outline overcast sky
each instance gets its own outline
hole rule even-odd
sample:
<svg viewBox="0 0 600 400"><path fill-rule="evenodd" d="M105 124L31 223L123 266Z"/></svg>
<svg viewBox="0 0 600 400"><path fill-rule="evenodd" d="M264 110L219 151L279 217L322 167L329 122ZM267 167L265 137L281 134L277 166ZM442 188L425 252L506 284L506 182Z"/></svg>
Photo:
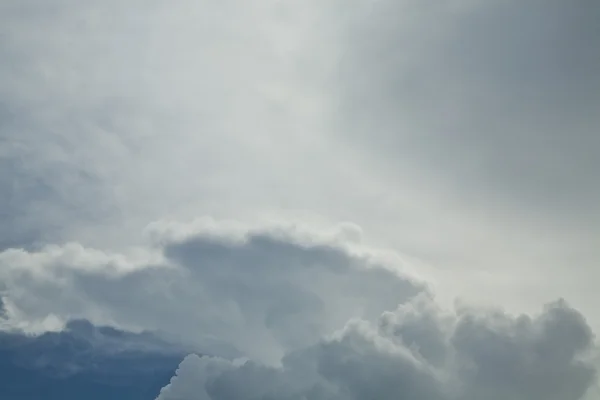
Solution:
<svg viewBox="0 0 600 400"><path fill-rule="evenodd" d="M188 358L161 399L181 399L204 390L208 399L264 398L359 399L365 398L456 399L580 399L594 382L595 364L577 361L596 354L593 331L599 332L600 230L600 2L593 0L324 0L78 1L6 0L0 3L0 289L4 306L2 328L30 331L60 330L69 319L80 318L121 329L152 330L218 358ZM250 358L243 366L235 357Z"/></svg>

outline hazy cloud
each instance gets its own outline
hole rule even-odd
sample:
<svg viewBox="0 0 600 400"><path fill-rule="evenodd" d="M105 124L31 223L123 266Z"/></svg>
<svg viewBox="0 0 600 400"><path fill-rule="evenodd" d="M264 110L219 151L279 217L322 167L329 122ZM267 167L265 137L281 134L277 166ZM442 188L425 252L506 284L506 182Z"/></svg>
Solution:
<svg viewBox="0 0 600 400"><path fill-rule="evenodd" d="M600 105L600 55L598 48L600 37L596 22L600 15L600 3L593 1L457 1L449 2L385 1L372 2L367 12L349 18L342 37L344 58L340 75L343 135L353 135L379 156L386 153L385 162L399 174L416 174L430 180L474 207L484 207L489 203L543 214L547 217L599 221L588 213L596 211L600 196L594 174L599 166L595 154L600 145L600 137L596 134L600 121L596 111Z"/></svg>
<svg viewBox="0 0 600 400"><path fill-rule="evenodd" d="M595 171L599 170L600 128L600 61L599 2L586 0L514 1L452 1L385 0L351 3L337 21L339 67L335 75L338 103L336 119L338 140L354 144L370 162L373 176L386 177L391 190L377 202L379 208L393 223L387 237L393 237L398 248L433 263L444 288L455 287L454 295L471 297L491 303L497 295L505 302L518 301L515 311L527 304L536 306L558 296L566 296L596 323L593 303L589 301L595 290L588 282L597 281L600 228L600 198ZM541 281L538 276L548 273L557 278ZM427 204L421 211L414 204Z"/></svg>
<svg viewBox="0 0 600 400"><path fill-rule="evenodd" d="M593 0L487 0L434 1L412 0L270 0L140 1L8 0L0 3L0 307L0 328L39 333L74 328L66 322L76 318L138 332L146 329L214 357L188 356L163 398L242 399L246 398L333 399L393 398L454 400L489 399L578 400L593 381L595 371L587 360L594 340L584 318L563 302L549 304L538 317L529 315L542 304L564 295L597 328L600 192L596 183L600 96L600 3ZM247 225L210 220L173 225L170 220L190 221L200 215L249 221ZM330 230L316 228L320 223L357 221L369 235L350 223ZM474 307L451 309L456 295L472 300ZM261 220L302 221L312 229L287 223L264 226ZM491 301L519 316L482 308ZM145 239L138 232L156 220ZM393 251L374 250L374 242Z"/></svg>
<svg viewBox="0 0 600 400"><path fill-rule="evenodd" d="M330 230L311 230L290 224L252 226L204 219L192 224L155 223L148 229L149 247L125 254L111 254L71 244L63 247L48 247L36 252L6 250L0 254L3 288L8 325L49 330L48 324L79 317L130 329L158 331L164 338L188 345L211 356L188 355L170 385L161 392L159 399L223 399L280 398L348 399L404 397L417 400L427 398L444 400L490 398L574 400L582 398L595 380L596 369L593 363L594 336L583 316L563 301L550 304L538 316L512 316L502 311L460 306L453 312L437 304L428 288L408 274L397 254L368 248L360 243L360 230L349 224ZM85 325L67 325L67 329L90 333Z"/></svg>

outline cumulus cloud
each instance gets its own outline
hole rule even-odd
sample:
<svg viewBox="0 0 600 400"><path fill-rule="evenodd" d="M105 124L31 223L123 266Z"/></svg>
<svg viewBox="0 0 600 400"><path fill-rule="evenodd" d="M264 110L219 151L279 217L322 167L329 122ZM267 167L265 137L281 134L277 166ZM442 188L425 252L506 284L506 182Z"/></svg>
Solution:
<svg viewBox="0 0 600 400"><path fill-rule="evenodd" d="M209 220L193 228L183 226L179 232L170 225L153 226L151 236L156 248L127 255L102 252L73 244L45 248L40 251L6 250L0 254L1 278L10 321L24 328L31 326L46 330L49 323L74 318L87 318L97 323L107 323L134 329L159 330L172 339L195 345L201 350L211 354L234 356L244 355L265 362L277 362L286 351L311 345L355 316L374 321L382 310L389 309L426 289L423 284L402 273L402 264L386 255L371 251L343 238L353 231L346 226L329 234L316 233L292 227L247 227L215 223Z"/></svg>
<svg viewBox="0 0 600 400"><path fill-rule="evenodd" d="M182 362L176 375L160 394L158 399L333 399L394 398L450 400L488 398L579 400L595 381L596 368L591 360L595 339L583 316L563 301L551 303L537 316L509 315L502 311L462 306L453 311L440 307L427 285L409 275L398 255L361 245L359 228L347 224L326 231L287 224L248 225L203 219L190 224L158 222L148 228L149 247L121 254L88 249L74 244L44 248L40 251L8 250L0 253L2 291L6 312L5 325L30 329L63 329L59 323L77 317L132 330L151 330L166 339L187 345L203 356L191 354ZM70 324L67 329L88 333L90 325Z"/></svg>
<svg viewBox="0 0 600 400"><path fill-rule="evenodd" d="M582 359L593 345L593 336L583 317L563 301L550 304L537 316L510 316L498 311L462 310L452 314L442 312L426 297L419 297L413 302L401 306L395 311L385 313L377 325L363 321L352 321L334 335L313 346L286 355L280 368L265 367L253 362L232 362L223 359L191 355L181 363L177 375L159 396L159 400L179 399L325 399L436 399L440 400L459 399L537 399L570 400L581 398L595 379L595 368Z"/></svg>

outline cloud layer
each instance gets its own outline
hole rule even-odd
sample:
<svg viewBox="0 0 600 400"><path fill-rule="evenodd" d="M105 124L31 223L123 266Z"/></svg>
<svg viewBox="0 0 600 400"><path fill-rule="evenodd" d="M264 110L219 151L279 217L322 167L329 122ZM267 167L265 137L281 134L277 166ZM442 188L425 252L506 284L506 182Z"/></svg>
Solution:
<svg viewBox="0 0 600 400"><path fill-rule="evenodd" d="M592 173L598 166L594 152L600 145L600 139L596 133L600 120L595 110L600 106L600 58L597 49L600 38L596 22L600 14L599 2L580 0L571 2L534 0L525 2L513 0L431 2L382 0L371 4L368 15L359 14L349 18L343 36L344 61L340 76L342 119L348 123L344 134L357 137L379 156L387 153L386 161L435 181L456 196L469 198L472 206L483 206L487 202L519 209L536 205L546 218L573 218L577 207L583 213L595 209L600 195Z"/></svg>
<svg viewBox="0 0 600 400"><path fill-rule="evenodd" d="M600 198L595 171L599 170L600 118L596 110L600 109L600 34L597 21L600 16L600 2L587 0L563 1L472 0L456 1L380 0L352 2L337 19L339 66L335 78L338 102L336 132L340 142L353 143L370 162L374 177L388 177L392 192L377 203L394 222L386 237L394 237L398 248L436 264L444 287L455 286L455 295L468 295L490 303L500 296L505 304L513 301L521 303L514 310L560 296L566 296L595 321L595 302L589 301L596 291L588 282L597 282L600 228ZM540 284L540 274L553 276ZM414 204L425 204L422 212Z"/></svg>
<svg viewBox="0 0 600 400"><path fill-rule="evenodd" d="M73 241L92 248L118 251L138 242L138 233L148 222L163 218L189 220L201 215L247 220L310 215L332 221L352 220L365 228L376 243L401 250L432 265L444 288L438 292L447 300L459 295L490 303L500 296L507 308L530 311L552 298L565 295L599 327L594 310L599 252L598 193L595 182L598 117L597 1L418 1L414 0L290 1L137 1L6 0L0 8L0 120L0 248L38 249L44 245ZM548 270L558 279L539 282L538 275Z"/></svg>
<svg viewBox="0 0 600 400"><path fill-rule="evenodd" d="M594 380L593 336L582 315L560 300L533 317L530 310L563 295L597 328L600 192L597 184L600 94L600 2L589 0L448 0L286 0L79 1L5 0L0 5L0 329L31 333L70 330L73 317L132 331L148 330L209 356L189 356L161 398L255 399L259 398L344 399L384 398L578 400ZM438 285L413 277L399 253L375 250L351 223L330 230L256 223L265 219L355 221L369 231L368 240L419 258L420 273L433 276ZM179 224L164 221L189 221L200 215L251 221L247 224L208 220ZM456 295L475 301L479 306L451 308ZM483 308L492 301L513 314ZM137 232L156 219L144 240Z"/></svg>

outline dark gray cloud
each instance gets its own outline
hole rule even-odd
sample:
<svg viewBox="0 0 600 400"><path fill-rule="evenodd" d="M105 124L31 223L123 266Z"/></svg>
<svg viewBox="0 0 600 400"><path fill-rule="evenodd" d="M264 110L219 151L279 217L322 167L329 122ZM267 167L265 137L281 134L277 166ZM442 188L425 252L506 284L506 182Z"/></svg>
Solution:
<svg viewBox="0 0 600 400"><path fill-rule="evenodd" d="M399 174L419 176L475 207L482 207L489 211L489 204L509 206L546 217L595 223L600 195L595 175L600 166L596 154L600 146L598 109L600 105L600 34L597 21L600 16L600 4L595 1L481 1L449 2L385 1L372 2L369 12L350 19L343 34L344 56L340 71L343 134L356 137Z"/></svg>
<svg viewBox="0 0 600 400"><path fill-rule="evenodd" d="M535 399L570 400L582 398L595 379L595 367L582 359L593 348L593 336L583 317L562 301L550 304L537 316L510 316L498 311L464 310L452 315L443 313L428 299L421 297L413 304L409 303L383 316L379 328L363 321L351 322L336 335L315 346L286 355L280 368L268 368L249 362L236 364L217 358L190 356L182 362L177 375L161 393L158 399L288 399L414 399L448 400L453 399ZM410 329L421 329L438 337L435 347L428 347L432 337L410 335Z"/></svg>

